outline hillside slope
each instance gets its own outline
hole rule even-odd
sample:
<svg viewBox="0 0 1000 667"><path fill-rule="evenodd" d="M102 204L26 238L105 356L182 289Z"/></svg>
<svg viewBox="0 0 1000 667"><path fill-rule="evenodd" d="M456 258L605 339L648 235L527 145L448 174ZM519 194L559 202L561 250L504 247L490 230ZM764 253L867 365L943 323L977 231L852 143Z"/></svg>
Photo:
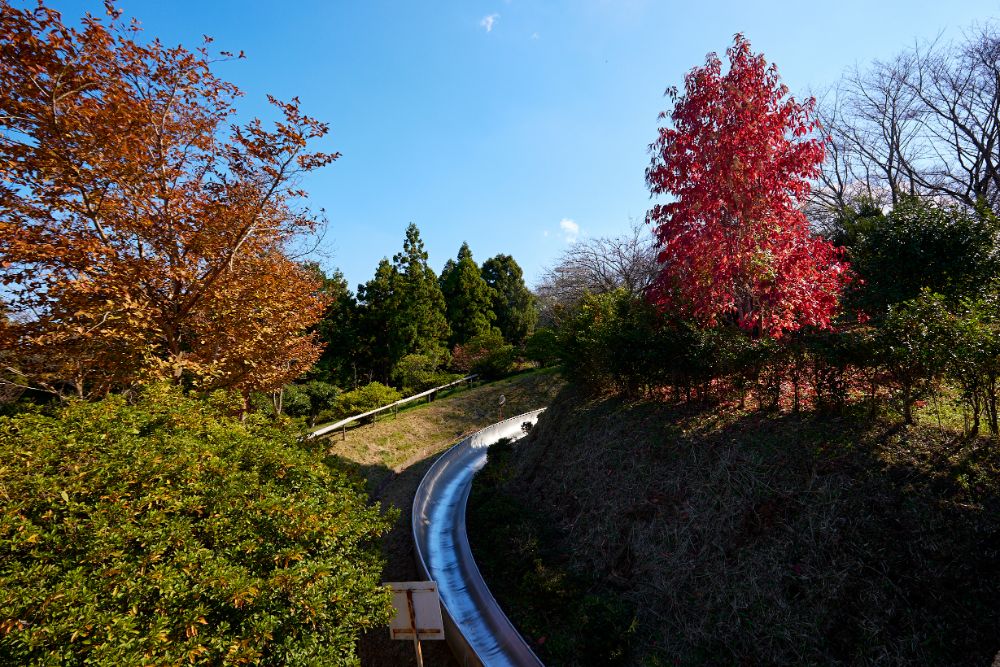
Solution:
<svg viewBox="0 0 1000 667"><path fill-rule="evenodd" d="M372 500L399 509L399 514L391 531L383 540L383 550L386 560L382 581L404 581L417 579L410 521L413 496L424 474L439 454L466 436L496 421L498 396L506 396L504 415L509 416L547 405L563 385L563 381L547 368L470 388L443 393L435 401L409 407L395 415L380 416L375 423L348 428L345 440L339 432L331 434L324 440L328 452L359 472ZM362 636L358 649L364 667L393 667L416 664L412 643L390 640L387 628L381 627ZM423 650L426 665L455 665L445 642L426 642Z"/></svg>
<svg viewBox="0 0 1000 667"><path fill-rule="evenodd" d="M549 664L989 664L1000 645L1000 446L985 438L966 441L933 427L862 426L862 419L699 410L653 402L627 403L615 398L590 401L571 388L564 390L525 440L492 456L470 500L470 534L477 559L501 604ZM587 643L589 626L614 628L615 652L603 656Z"/></svg>

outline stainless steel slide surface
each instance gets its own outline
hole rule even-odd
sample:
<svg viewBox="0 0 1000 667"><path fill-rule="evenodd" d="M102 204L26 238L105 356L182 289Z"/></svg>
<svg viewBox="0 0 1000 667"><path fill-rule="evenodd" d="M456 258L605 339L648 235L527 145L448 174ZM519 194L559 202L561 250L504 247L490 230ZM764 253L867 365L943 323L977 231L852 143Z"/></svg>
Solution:
<svg viewBox="0 0 1000 667"><path fill-rule="evenodd" d="M485 464L488 446L503 438L517 439L524 435L521 426L526 421L534 423L542 410L536 410L494 424L464 439L441 456L426 473L415 495L412 514L412 521L418 568L426 578L437 582L444 612L447 639L461 665L540 667L541 663L501 610L484 582L470 550L465 524L466 506L473 477Z"/></svg>

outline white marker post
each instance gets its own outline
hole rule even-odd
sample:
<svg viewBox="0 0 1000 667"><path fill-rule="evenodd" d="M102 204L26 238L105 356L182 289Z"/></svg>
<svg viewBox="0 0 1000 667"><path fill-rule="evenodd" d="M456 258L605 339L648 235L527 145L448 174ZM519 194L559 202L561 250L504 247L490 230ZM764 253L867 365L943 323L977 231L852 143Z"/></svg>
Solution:
<svg viewBox="0 0 1000 667"><path fill-rule="evenodd" d="M392 602L396 612L390 623L390 639L406 640L413 639L418 667L423 667L423 661L420 640L445 640L443 622L437 586L435 581L420 581L418 582L390 582L386 584L392 589Z"/></svg>

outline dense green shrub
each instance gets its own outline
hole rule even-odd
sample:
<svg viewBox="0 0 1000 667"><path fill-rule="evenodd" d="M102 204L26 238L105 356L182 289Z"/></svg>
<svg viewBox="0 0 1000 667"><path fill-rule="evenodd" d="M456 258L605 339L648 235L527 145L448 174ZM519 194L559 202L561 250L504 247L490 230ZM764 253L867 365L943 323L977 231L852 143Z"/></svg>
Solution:
<svg viewBox="0 0 1000 667"><path fill-rule="evenodd" d="M448 355L426 354L411 354L403 357L396 365L393 371L393 378L396 383L403 388L403 393L408 395L446 384L462 376L459 374L444 372L441 367L446 363L443 357Z"/></svg>
<svg viewBox="0 0 1000 667"><path fill-rule="evenodd" d="M846 306L863 311L877 320L887 315L889 306L916 298L922 288L941 294L951 304L962 298L977 298L1000 273L1000 254L998 250L998 219L986 209L974 212L921 199L903 198L889 214L864 201L855 210L848 210L836 240L846 246L852 268L860 278L846 294Z"/></svg>
<svg viewBox="0 0 1000 667"><path fill-rule="evenodd" d="M610 382L607 359L606 322L614 320L614 294L598 295L586 294L570 317L565 320L559 330L559 341L564 372L570 380L589 387L602 387Z"/></svg>
<svg viewBox="0 0 1000 667"><path fill-rule="evenodd" d="M510 373L516 360L516 352L514 346L506 342L498 329L493 328L489 332L476 336L466 343L455 347L452 354L452 367L459 372L478 374L481 378L489 380L500 378Z"/></svg>
<svg viewBox="0 0 1000 667"><path fill-rule="evenodd" d="M559 359L560 351L557 334L552 328L545 327L537 330L526 341L524 350L526 358L537 363L543 367L549 365L555 362Z"/></svg>
<svg viewBox="0 0 1000 667"><path fill-rule="evenodd" d="M976 298L952 298L922 288L913 299L888 304L884 315L867 323L842 321L836 330L802 330L778 339L750 335L732 325L705 327L659 313L643 299L621 292L585 296L559 327L556 347L567 378L593 392L614 392L632 396L644 395L655 389L669 389L676 400L737 400L743 408L746 396L753 396L757 408L799 410L803 404L827 412L843 412L853 397L863 397L874 416L880 396L895 399L905 422L912 423L914 405L925 396L937 397L942 383L958 389L969 432L977 432L984 417L991 433L1000 433L1000 298L995 287L982 285Z"/></svg>
<svg viewBox="0 0 1000 667"><path fill-rule="evenodd" d="M913 422L912 407L921 394L937 379L943 375L946 369L949 351L954 343L954 317L949 311L942 296L925 289L915 298L890 307L879 332L877 353L880 361L889 372L889 377L898 387L904 420L908 424Z"/></svg>
<svg viewBox="0 0 1000 667"><path fill-rule="evenodd" d="M132 405L116 395L95 403L70 403L49 413L30 411L0 421L0 663L84 665L195 664L356 665L355 642L360 630L385 624L389 616L388 596L378 585L382 562L375 542L391 525L344 472L327 466L318 452L305 451L293 432L252 415L240 423L237 403L220 396L213 403L184 397L175 389L155 387L144 391Z"/></svg>
<svg viewBox="0 0 1000 667"><path fill-rule="evenodd" d="M962 398L971 413L971 433L978 433L981 414L985 413L990 432L996 436L1000 431L1000 420L998 416L998 392L1000 388L1000 314L998 310L998 295L992 294L986 298L962 303L960 311L953 320L952 339L948 348L948 375L962 391Z"/></svg>
<svg viewBox="0 0 1000 667"><path fill-rule="evenodd" d="M338 402L339 411L341 416L346 417L367 412L392 403L401 399L403 395L397 390L377 382L373 382L367 385L341 395Z"/></svg>
<svg viewBox="0 0 1000 667"><path fill-rule="evenodd" d="M283 401L283 411L289 415L306 418L310 427L314 426L319 421L328 421L332 416L341 390L335 385L318 380L310 380L300 384L292 384L285 387Z"/></svg>
<svg viewBox="0 0 1000 667"><path fill-rule="evenodd" d="M673 321L663 317L643 299L620 290L599 295L586 294L572 315L565 320L559 331L560 354L568 378L592 389L620 391L633 395L644 393L653 387L672 387L677 396L706 398L712 381L725 377L736 385L753 387L758 383L763 369L775 352L775 345L769 338L754 339L734 326L702 328L689 321Z"/></svg>

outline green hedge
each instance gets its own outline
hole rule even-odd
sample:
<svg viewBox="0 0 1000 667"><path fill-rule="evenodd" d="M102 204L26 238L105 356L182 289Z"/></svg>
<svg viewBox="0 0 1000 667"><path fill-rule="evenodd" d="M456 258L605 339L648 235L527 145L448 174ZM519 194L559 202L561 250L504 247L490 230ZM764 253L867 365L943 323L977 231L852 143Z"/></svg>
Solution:
<svg viewBox="0 0 1000 667"><path fill-rule="evenodd" d="M326 466L320 453L305 451L292 432L250 416L244 423L231 416L234 405L221 395L209 402L185 397L169 387L146 389L133 405L115 396L96 403L70 403L48 414L38 411L0 418L0 664L121 665L158 664L209 664L328 665L356 664L355 643L360 630L384 624L389 618L388 593L379 586L382 563L376 541L391 525L344 472Z"/></svg>
<svg viewBox="0 0 1000 667"><path fill-rule="evenodd" d="M479 375L481 379L492 380L501 378L509 374L513 369L517 356L514 346L507 343L498 329L493 328L488 332L476 336L466 343L455 347L452 354L452 367L462 373L471 373Z"/></svg>
<svg viewBox="0 0 1000 667"><path fill-rule="evenodd" d="M400 400L403 396L399 391L378 382L372 382L367 385L341 395L338 401L339 416L345 418L380 408Z"/></svg>

